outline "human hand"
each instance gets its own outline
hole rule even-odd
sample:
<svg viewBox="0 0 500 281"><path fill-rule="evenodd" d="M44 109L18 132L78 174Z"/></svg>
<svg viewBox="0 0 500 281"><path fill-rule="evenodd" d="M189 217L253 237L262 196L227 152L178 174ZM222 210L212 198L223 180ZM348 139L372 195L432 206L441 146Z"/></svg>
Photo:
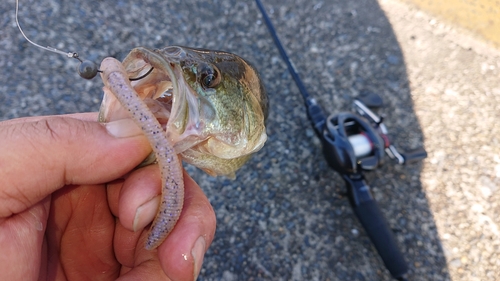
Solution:
<svg viewBox="0 0 500 281"><path fill-rule="evenodd" d="M197 184L185 173L185 202L181 216L174 230L157 250L148 251L143 248L147 232L146 225L152 221L158 207L161 182L158 168L153 165L135 170L123 178L151 152L147 139L131 127L110 123L106 127L96 122L97 114L76 114L56 117L33 117L0 122L0 280L194 280L200 270L204 254L211 243L215 232L215 216L210 203Z"/></svg>

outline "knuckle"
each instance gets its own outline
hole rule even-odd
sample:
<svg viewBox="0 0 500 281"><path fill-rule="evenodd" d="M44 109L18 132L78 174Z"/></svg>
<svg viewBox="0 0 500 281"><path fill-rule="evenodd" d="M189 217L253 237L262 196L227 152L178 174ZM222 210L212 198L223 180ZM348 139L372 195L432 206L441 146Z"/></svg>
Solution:
<svg viewBox="0 0 500 281"><path fill-rule="evenodd" d="M11 188L7 189L0 189L0 201L2 205L0 209L0 217L5 218L20 212L26 209L31 206L35 202L31 202L28 196L25 195L20 189L16 188Z"/></svg>
<svg viewBox="0 0 500 281"><path fill-rule="evenodd" d="M49 118L38 121L32 124L35 134L39 134L43 137L48 137L49 141L55 142L59 144L70 144L75 141L82 137L87 135L91 130L89 123L77 119L56 117L54 118Z"/></svg>
<svg viewBox="0 0 500 281"><path fill-rule="evenodd" d="M201 201L200 199L200 201L196 203L196 208L192 215L199 223L200 224L208 226L210 228L214 228L215 230L216 222L216 217L215 212L211 204L207 201Z"/></svg>

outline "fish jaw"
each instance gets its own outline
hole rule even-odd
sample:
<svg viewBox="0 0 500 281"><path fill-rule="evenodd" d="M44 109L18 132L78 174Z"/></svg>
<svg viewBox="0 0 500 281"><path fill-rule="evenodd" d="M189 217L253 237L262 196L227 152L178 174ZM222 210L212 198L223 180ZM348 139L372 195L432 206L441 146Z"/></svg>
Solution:
<svg viewBox="0 0 500 281"><path fill-rule="evenodd" d="M170 141L174 146L176 153L180 153L206 139L207 135L203 132L204 116L199 115L200 102L191 88L187 86L181 72L179 63L184 57L183 49L172 47L170 52L159 53L145 48L140 47L132 50L127 56L122 63L130 78L134 80L138 77L142 78L135 81L130 81L140 98L144 100L165 130ZM99 114L99 121L104 123L129 117L114 95L105 93Z"/></svg>

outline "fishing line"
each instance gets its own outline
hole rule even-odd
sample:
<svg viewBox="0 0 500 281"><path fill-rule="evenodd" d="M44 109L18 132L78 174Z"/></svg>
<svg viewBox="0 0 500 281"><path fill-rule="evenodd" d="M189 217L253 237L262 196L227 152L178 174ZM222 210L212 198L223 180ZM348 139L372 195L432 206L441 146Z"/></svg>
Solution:
<svg viewBox="0 0 500 281"><path fill-rule="evenodd" d="M81 77L85 79L91 79L95 77L100 71L95 63L89 60L82 60L76 52L66 52L62 51L50 46L42 46L34 42L28 38L24 32L21 27L18 19L19 9L19 0L16 0L15 15L15 21L18 28L23 37L31 44L41 49L66 56L67 57L76 59L81 62L78 68L78 72Z"/></svg>
<svg viewBox="0 0 500 281"><path fill-rule="evenodd" d="M78 68L78 73L82 78L87 79L91 79L95 77L98 73L103 72L98 69L97 65L93 62L89 60L82 60L76 52L66 52L62 51L50 46L43 46L29 39L21 27L19 21L19 0L16 0L15 15L15 21L18 28L23 37L31 44L43 50L63 55L69 58L73 58L79 60L80 64ZM129 78L130 81L136 81L142 79L151 74L154 68L153 67L147 72L139 77L133 78Z"/></svg>

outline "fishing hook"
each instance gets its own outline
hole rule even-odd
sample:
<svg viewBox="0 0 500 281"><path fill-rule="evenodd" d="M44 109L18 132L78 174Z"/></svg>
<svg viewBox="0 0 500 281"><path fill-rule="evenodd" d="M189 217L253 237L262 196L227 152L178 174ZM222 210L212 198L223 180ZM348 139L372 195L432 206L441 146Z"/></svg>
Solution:
<svg viewBox="0 0 500 281"><path fill-rule="evenodd" d="M135 81L140 80L144 78L150 74L151 74L151 73L154 69L154 67L151 67L151 69L143 75L139 77L133 78L129 78L130 81Z"/></svg>

